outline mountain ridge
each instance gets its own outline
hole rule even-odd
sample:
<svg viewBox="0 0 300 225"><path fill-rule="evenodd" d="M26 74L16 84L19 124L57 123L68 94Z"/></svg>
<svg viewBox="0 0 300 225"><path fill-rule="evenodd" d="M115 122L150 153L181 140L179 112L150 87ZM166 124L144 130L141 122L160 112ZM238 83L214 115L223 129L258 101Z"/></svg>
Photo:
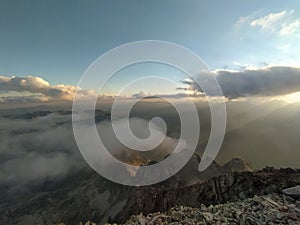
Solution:
<svg viewBox="0 0 300 225"><path fill-rule="evenodd" d="M98 224L109 222L124 223L131 215L146 214L158 211L166 211L172 207L178 205L182 205L192 207L197 207L203 204L207 205L239 200L258 195L262 195L270 193L277 193L284 188L296 185L300 183L300 169L283 169L265 168L264 170L251 172L232 172L203 181L186 187L181 187L167 188L160 184L143 187L135 187L121 186L105 180L97 174L92 174L84 180L51 192L42 193L28 200L5 206L0 209L0 219L5 224L20 224L24 225L29 224L41 224L45 225L62 222L68 225L80 223L78 221L93 221Z"/></svg>

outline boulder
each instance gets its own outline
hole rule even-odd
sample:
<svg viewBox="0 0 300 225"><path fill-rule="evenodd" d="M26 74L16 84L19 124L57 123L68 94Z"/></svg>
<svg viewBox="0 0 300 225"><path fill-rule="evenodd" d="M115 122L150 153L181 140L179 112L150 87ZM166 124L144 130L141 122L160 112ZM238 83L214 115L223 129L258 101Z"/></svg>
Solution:
<svg viewBox="0 0 300 225"><path fill-rule="evenodd" d="M298 185L293 187L287 188L282 190L283 194L291 197L297 200L300 199L300 185Z"/></svg>

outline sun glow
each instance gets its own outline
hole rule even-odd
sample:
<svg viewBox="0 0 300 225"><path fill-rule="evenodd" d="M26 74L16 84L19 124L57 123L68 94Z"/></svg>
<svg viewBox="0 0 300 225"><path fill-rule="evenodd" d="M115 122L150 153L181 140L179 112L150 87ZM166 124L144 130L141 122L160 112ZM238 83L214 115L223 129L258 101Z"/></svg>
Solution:
<svg viewBox="0 0 300 225"><path fill-rule="evenodd" d="M294 93L287 95L286 94L285 100L289 103L300 102L300 92L294 92Z"/></svg>

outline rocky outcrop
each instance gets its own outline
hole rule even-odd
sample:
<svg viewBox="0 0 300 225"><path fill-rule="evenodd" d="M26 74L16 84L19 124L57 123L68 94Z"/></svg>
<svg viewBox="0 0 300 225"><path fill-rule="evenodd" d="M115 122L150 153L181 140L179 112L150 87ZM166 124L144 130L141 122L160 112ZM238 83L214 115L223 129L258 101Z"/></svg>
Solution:
<svg viewBox="0 0 300 225"><path fill-rule="evenodd" d="M251 171L251 168L247 162L239 158L233 158L233 159L226 163L222 168L226 171L234 172L238 172Z"/></svg>
<svg viewBox="0 0 300 225"><path fill-rule="evenodd" d="M261 171L236 173L230 173L209 179L187 187L180 187L170 188L160 184L147 187L130 187L117 185L106 180L96 174L92 174L84 180L78 180L71 182L55 191L41 193L33 198L27 199L20 199L17 201L0 207L0 218L3 224L24 225L45 224L45 225L62 222L67 225L77 224L81 221L92 221L98 224L102 224L106 222L114 222L123 223L132 215L147 214L158 211L164 212L175 206L181 205L198 208L202 205L218 204L230 201L239 201L255 195L262 195L270 193L279 193L282 189L300 184L300 171L292 169L282 169L278 170L271 168L267 168Z"/></svg>

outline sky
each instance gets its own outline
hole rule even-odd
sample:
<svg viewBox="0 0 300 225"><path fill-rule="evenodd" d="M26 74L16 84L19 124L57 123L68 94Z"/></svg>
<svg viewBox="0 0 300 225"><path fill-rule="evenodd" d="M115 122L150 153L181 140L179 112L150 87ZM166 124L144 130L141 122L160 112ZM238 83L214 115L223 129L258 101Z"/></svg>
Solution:
<svg viewBox="0 0 300 225"><path fill-rule="evenodd" d="M282 1L274 3L270 1L228 1L222 4L218 1L138 1L71 1L30 1L23 1L9 0L0 2L0 50L1 74L21 76L29 75L40 76L54 84L66 83L75 85L89 64L102 54L112 48L125 43L140 40L154 39L174 42L189 48L199 54L210 67L214 69L234 66L234 62L245 64L276 63L284 56L284 52L288 46L297 47L297 38L288 36L281 37L276 31L270 32L271 29L263 28L259 25L253 26L249 25L250 22L273 13L278 13L286 11L286 22L293 22L300 18L300 3L296 1ZM237 24L241 18L249 18L244 24L240 23L237 29Z"/></svg>
<svg viewBox="0 0 300 225"><path fill-rule="evenodd" d="M155 1L99 1L71 1L62 0L47 1L43 0L37 1L30 0L26 1L5 0L0 2L0 75L9 77L13 76L20 77L32 76L41 78L53 85L63 84L76 86L87 67L100 56L111 49L125 43L142 40L160 40L174 42L190 49L199 55L211 70L236 70L255 69L267 66L299 66L300 34L300 1L292 0L274 2L268 1L228 1L224 3L214 0L199 1L195 0L183 1L175 0ZM174 69L163 75L174 77ZM124 70L127 76L131 75L133 70ZM158 69L155 73L161 73L165 72ZM138 73L142 69L138 68L134 72Z"/></svg>

